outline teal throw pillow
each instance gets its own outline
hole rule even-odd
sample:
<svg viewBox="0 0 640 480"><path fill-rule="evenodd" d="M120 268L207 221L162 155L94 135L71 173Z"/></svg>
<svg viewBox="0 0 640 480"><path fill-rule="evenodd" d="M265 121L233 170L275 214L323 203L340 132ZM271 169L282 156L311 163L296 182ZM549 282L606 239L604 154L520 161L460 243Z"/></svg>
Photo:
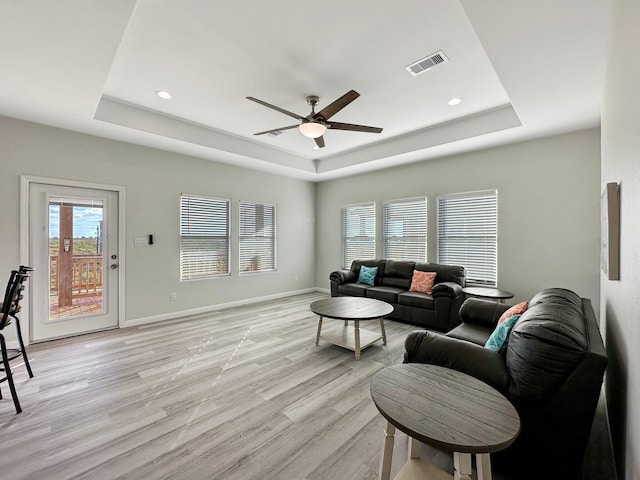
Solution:
<svg viewBox="0 0 640 480"><path fill-rule="evenodd" d="M378 269L378 267L369 267L362 265L360 271L358 281L358 283L361 283L373 286Z"/></svg>
<svg viewBox="0 0 640 480"><path fill-rule="evenodd" d="M520 316L521 315L513 315L497 326L487 341L485 347L504 356L506 353L509 335L512 329L515 325Z"/></svg>

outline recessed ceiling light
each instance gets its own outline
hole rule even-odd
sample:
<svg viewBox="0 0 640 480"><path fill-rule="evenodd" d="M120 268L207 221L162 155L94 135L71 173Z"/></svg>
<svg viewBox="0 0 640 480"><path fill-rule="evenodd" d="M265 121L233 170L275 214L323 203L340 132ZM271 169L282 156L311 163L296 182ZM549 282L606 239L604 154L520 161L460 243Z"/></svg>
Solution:
<svg viewBox="0 0 640 480"><path fill-rule="evenodd" d="M157 96L161 98L166 100L174 98L173 97L173 95L169 92L165 90L157 90L155 93Z"/></svg>
<svg viewBox="0 0 640 480"><path fill-rule="evenodd" d="M462 99L458 98L453 98L448 101L448 105L453 106L459 105L462 101Z"/></svg>

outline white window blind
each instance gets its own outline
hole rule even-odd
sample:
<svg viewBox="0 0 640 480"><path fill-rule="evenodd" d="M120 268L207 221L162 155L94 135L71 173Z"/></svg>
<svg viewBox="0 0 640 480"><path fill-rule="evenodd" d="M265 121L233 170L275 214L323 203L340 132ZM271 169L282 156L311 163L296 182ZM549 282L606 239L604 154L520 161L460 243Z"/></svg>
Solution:
<svg viewBox="0 0 640 480"><path fill-rule="evenodd" d="M437 202L438 243L437 248L438 263L465 266L467 282L472 285L497 286L497 190L485 191L447 195L438 197Z"/></svg>
<svg viewBox="0 0 640 480"><path fill-rule="evenodd" d="M426 261L427 209L426 197L388 201L383 204L383 257L387 259L417 261Z"/></svg>
<svg viewBox="0 0 640 480"><path fill-rule="evenodd" d="M180 202L180 281L206 278L229 274L229 200L182 194Z"/></svg>
<svg viewBox="0 0 640 480"><path fill-rule="evenodd" d="M343 268L349 268L353 260L358 259L371 259L375 258L375 203L369 203L343 207L342 212L343 257Z"/></svg>
<svg viewBox="0 0 640 480"><path fill-rule="evenodd" d="M243 273L275 270L276 266L276 232L275 228L276 212L275 205L240 201L239 206L239 271Z"/></svg>

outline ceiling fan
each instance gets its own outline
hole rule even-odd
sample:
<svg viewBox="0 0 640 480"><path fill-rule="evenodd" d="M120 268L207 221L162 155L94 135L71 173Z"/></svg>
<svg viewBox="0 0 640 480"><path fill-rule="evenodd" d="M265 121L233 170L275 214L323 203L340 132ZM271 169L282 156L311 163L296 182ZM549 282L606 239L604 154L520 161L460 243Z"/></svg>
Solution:
<svg viewBox="0 0 640 480"><path fill-rule="evenodd" d="M327 122L330 118L361 95L355 91L351 90L318 112L314 112L319 100L319 96L311 95L306 97L307 102L311 107L311 113L306 116L299 115L250 96L245 98L290 116L300 121L301 123L260 132L253 134L258 135L280 132L284 130L296 128L306 137L314 139L317 148L323 148L325 144L323 136L327 129L365 132L374 133L382 133L382 128L335 122Z"/></svg>

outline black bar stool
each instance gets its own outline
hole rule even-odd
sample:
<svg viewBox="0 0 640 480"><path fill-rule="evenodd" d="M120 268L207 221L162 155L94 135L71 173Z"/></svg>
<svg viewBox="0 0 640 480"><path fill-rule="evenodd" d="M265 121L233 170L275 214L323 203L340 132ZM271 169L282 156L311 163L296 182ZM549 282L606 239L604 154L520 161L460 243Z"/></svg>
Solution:
<svg viewBox="0 0 640 480"><path fill-rule="evenodd" d="M0 330L0 347L2 359L2 367L0 370L4 372L5 376L0 379L0 383L7 380L11 392L17 415L22 411L18 398L13 379L13 375L11 370L10 361L20 357L23 359L30 378L33 378L33 373L31 369L22 337L19 319L17 315L21 309L20 302L22 299L26 281L29 277L29 272L34 270L26 266L20 266L19 270L12 270L10 278L5 293L4 300L1 305ZM3 334L4 328L14 321L16 326L19 349L8 349L6 343L5 338ZM0 398L2 398L1 391Z"/></svg>

